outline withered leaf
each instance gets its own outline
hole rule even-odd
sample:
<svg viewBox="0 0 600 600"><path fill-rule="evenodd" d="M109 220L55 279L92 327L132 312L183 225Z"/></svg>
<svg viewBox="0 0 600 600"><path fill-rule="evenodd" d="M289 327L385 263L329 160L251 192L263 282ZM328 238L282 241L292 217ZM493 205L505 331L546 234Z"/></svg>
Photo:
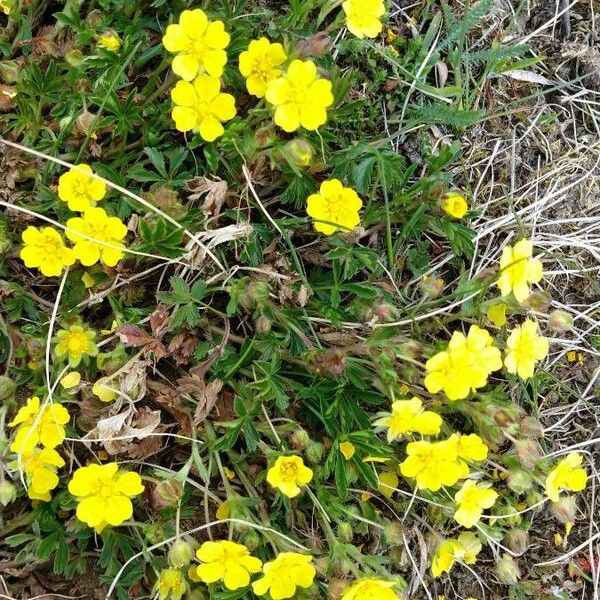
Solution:
<svg viewBox="0 0 600 600"><path fill-rule="evenodd" d="M138 326L130 324L126 324L119 326L116 330L116 332L123 344L127 347L144 346L154 341L154 338Z"/></svg>

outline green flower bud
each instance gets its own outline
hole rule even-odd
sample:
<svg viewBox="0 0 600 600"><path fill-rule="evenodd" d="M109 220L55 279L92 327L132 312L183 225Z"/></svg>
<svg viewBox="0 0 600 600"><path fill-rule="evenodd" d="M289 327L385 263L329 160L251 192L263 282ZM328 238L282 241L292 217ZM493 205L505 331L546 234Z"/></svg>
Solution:
<svg viewBox="0 0 600 600"><path fill-rule="evenodd" d="M300 451L304 451L308 446L310 442L310 438L307 432L303 429L297 429L292 435L291 440L291 444L293 448Z"/></svg>
<svg viewBox="0 0 600 600"><path fill-rule="evenodd" d="M353 538L353 530L351 525L347 522L343 522L338 525L337 532L337 536L340 541L344 543L350 543Z"/></svg>
<svg viewBox="0 0 600 600"><path fill-rule="evenodd" d="M252 552L258 548L261 541L261 537L255 529L251 528L246 531L242 537L242 543Z"/></svg>
<svg viewBox="0 0 600 600"><path fill-rule="evenodd" d="M575 496L564 495L559 498L558 502L551 502L551 510L555 517L562 523L571 523L576 520L577 508L576 500Z"/></svg>
<svg viewBox="0 0 600 600"><path fill-rule="evenodd" d="M17 495L17 490L15 486L11 483L3 479L0 483L0 504L6 507L16 499Z"/></svg>
<svg viewBox="0 0 600 600"><path fill-rule="evenodd" d="M9 84L16 83L19 79L19 74L21 70L18 64L14 61L0 61L0 79L5 83Z"/></svg>
<svg viewBox="0 0 600 600"><path fill-rule="evenodd" d="M527 471L520 469L514 469L510 471L507 482L509 488L517 494L522 494L529 490L532 486L533 481L531 475Z"/></svg>
<svg viewBox="0 0 600 600"><path fill-rule="evenodd" d="M65 59L70 66L76 67L80 66L83 62L85 58L81 50L77 49L78 48L74 48L67 51L65 55Z"/></svg>
<svg viewBox="0 0 600 600"><path fill-rule="evenodd" d="M525 553L529 545L529 535L527 531L523 529L515 527L508 531L505 537L505 542L508 548L516 554L521 555Z"/></svg>
<svg viewBox="0 0 600 600"><path fill-rule="evenodd" d="M570 329L573 325L573 318L570 314L565 311L560 310L556 310L549 315L548 324L550 330L556 332L564 332Z"/></svg>
<svg viewBox="0 0 600 600"><path fill-rule="evenodd" d="M194 548L190 543L184 540L177 540L171 547L168 552L168 561L171 566L177 568L181 568L190 564L194 557Z"/></svg>
<svg viewBox="0 0 600 600"><path fill-rule="evenodd" d="M521 578L521 572L514 558L507 554L504 554L500 561L496 565L496 572L500 581L508 585L515 584Z"/></svg>
<svg viewBox="0 0 600 600"><path fill-rule="evenodd" d="M1 374L0 379L0 402L3 403L14 399L14 395L16 390L16 385L10 377Z"/></svg>
<svg viewBox="0 0 600 600"><path fill-rule="evenodd" d="M160 481L156 486L156 492L169 506L176 506L182 497L183 491L183 487L181 483L174 479Z"/></svg>
<svg viewBox="0 0 600 600"><path fill-rule="evenodd" d="M313 441L310 441L306 449L306 456L309 463L315 465L321 463L323 457L324 451L324 445L321 443Z"/></svg>
<svg viewBox="0 0 600 600"><path fill-rule="evenodd" d="M305 167L309 166L314 156L314 149L306 140L300 139L295 139L287 143L285 147L286 152L292 163L300 167Z"/></svg>

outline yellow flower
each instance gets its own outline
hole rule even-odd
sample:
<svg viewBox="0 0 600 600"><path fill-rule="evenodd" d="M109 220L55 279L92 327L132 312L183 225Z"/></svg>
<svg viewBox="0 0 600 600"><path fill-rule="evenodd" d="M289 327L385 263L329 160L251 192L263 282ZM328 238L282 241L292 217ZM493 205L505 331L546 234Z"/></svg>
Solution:
<svg viewBox="0 0 600 600"><path fill-rule="evenodd" d="M18 427L15 439L9 448L16 453L31 453L34 447L39 444L47 448L54 448L62 443L65 437L64 425L68 423L70 419L67 409L60 404L52 403L41 409L39 397L35 396L27 399L26 405L19 410L14 418L7 426L12 427Z"/></svg>
<svg viewBox="0 0 600 600"><path fill-rule="evenodd" d="M191 81L199 74L206 72L212 77L217 78L222 75L227 59L225 48L229 45L230 36L225 30L224 23L219 20L211 22L201 9L185 10L180 14L179 23L169 25L162 40L163 44L167 51L176 54L172 64L172 68L176 75L187 81Z"/></svg>
<svg viewBox="0 0 600 600"><path fill-rule="evenodd" d="M316 572L311 562L313 556L290 552L282 552L272 561L263 564L263 577L252 584L253 591L257 596L265 595L269 592L272 600L279 600L291 598L295 595L297 587L308 588L312 585Z"/></svg>
<svg viewBox="0 0 600 600"><path fill-rule="evenodd" d="M94 340L97 333L83 325L73 324L67 329L58 330L56 337L57 343L55 349L56 356L60 358L67 355L69 363L72 367L76 367L81 361L84 356L97 356L98 350Z"/></svg>
<svg viewBox="0 0 600 600"><path fill-rule="evenodd" d="M95 284L96 282L94 278L90 273L86 271L82 276L81 279L86 289L92 288Z"/></svg>
<svg viewBox="0 0 600 600"><path fill-rule="evenodd" d="M488 488L483 485L478 485L474 480L467 480L463 484L460 490L455 494L454 498L458 506L454 514L455 521L467 529L473 527L480 519L484 510L493 506L498 496L494 490Z"/></svg>
<svg viewBox="0 0 600 600"><path fill-rule="evenodd" d="M409 400L401 400L395 401L392 405L392 413L384 416L373 422L376 427L388 428L387 439L390 443L395 440L402 438L405 435L416 432L425 435L438 435L442 424L442 418L436 413L432 411L424 411L421 399L414 397Z"/></svg>
<svg viewBox="0 0 600 600"><path fill-rule="evenodd" d="M20 252L20 257L27 268L38 268L43 275L48 277L61 275L65 267L73 265L76 259L72 249L65 246L64 239L58 231L51 227L37 228L30 226L21 234L25 245Z"/></svg>
<svg viewBox="0 0 600 600"><path fill-rule="evenodd" d="M587 483L587 474L585 469L581 467L583 460L582 455L576 452L571 452L562 460L557 465L548 475L546 479L545 492L548 498L554 502L558 502L561 490L567 490L577 492L584 490Z"/></svg>
<svg viewBox="0 0 600 600"><path fill-rule="evenodd" d="M345 232L353 230L360 222L359 210L362 206L362 202L355 190L343 186L337 178L321 182L319 193L310 195L307 200L307 214L314 219L314 229L329 236L339 230Z"/></svg>
<svg viewBox="0 0 600 600"><path fill-rule="evenodd" d="M60 381L61 386L66 389L71 389L79 385L81 378L81 373L73 371L63 377Z"/></svg>
<svg viewBox="0 0 600 600"><path fill-rule="evenodd" d="M223 135L224 131L222 123L232 119L236 114L235 101L232 95L220 92L221 83L218 79L204 75L200 75L192 83L185 81L179 81L170 93L175 106L172 111L172 116L177 130L182 132L197 131L204 140L211 142Z"/></svg>
<svg viewBox="0 0 600 600"><path fill-rule="evenodd" d="M187 585L183 573L178 569L169 568L162 571L160 573L156 583L156 592L157 590L159 600L180 600L187 591Z"/></svg>
<svg viewBox="0 0 600 600"><path fill-rule="evenodd" d="M107 31L98 36L98 44L105 49L111 52L118 52L121 47L122 43L119 37L116 32L112 31Z"/></svg>
<svg viewBox="0 0 600 600"><path fill-rule="evenodd" d="M199 579L208 584L221 581L228 590L235 590L248 586L250 582L250 574L260 572L262 563L259 559L251 556L248 548L244 545L225 540L215 542L211 541L204 542L200 548L196 551L196 555L202 564L198 566L196 572Z"/></svg>
<svg viewBox="0 0 600 600"><path fill-rule="evenodd" d="M70 210L82 212L91 206L95 206L97 202L102 200L106 194L106 187L105 183L90 176L93 172L91 167L86 164L80 164L73 167L59 178L58 191L58 195L61 200L67 203Z"/></svg>
<svg viewBox="0 0 600 600"><path fill-rule="evenodd" d="M133 513L131 498L142 493L144 489L138 473L119 471L117 463L108 463L103 465L91 465L77 469L68 485L69 492L79 500L76 512L77 518L100 533L107 525L118 526L131 517Z"/></svg>
<svg viewBox="0 0 600 600"><path fill-rule="evenodd" d="M549 345L547 339L537 334L537 330L538 326L536 322L527 319L522 325L517 327L511 331L506 343L508 350L504 363L509 373L517 373L520 378L524 380L533 377L536 362L544 359L548 355Z"/></svg>
<svg viewBox="0 0 600 600"><path fill-rule="evenodd" d="M439 545L432 560L431 571L433 577L437 577L445 572L449 572L454 564L457 560L467 564L475 564L477 556L481 550L482 546L476 536L470 532L464 532L455 539L446 540Z"/></svg>
<svg viewBox="0 0 600 600"><path fill-rule="evenodd" d="M246 79L246 86L249 93L259 98L264 96L269 82L280 77L282 71L279 67L284 63L287 57L282 45L278 43L271 43L266 37L261 37L260 39L251 41L247 50L241 53L239 59L239 69L241 73Z"/></svg>
<svg viewBox="0 0 600 600"><path fill-rule="evenodd" d="M23 454L22 459L22 465L25 472L28 476L28 486L27 490L29 498L36 500L51 501L51 496L50 492L58 486L59 479L56 473L56 467L63 467L65 463L61 456L52 448L40 448L34 447L30 453Z"/></svg>
<svg viewBox="0 0 600 600"><path fill-rule="evenodd" d="M107 378L101 378L93 385L92 389L92 393L98 397L102 402L110 402L117 398L119 394L115 390L115 385L108 382Z"/></svg>
<svg viewBox="0 0 600 600"><path fill-rule="evenodd" d="M286 496L290 498L296 497L300 492L300 486L309 483L312 479L313 475L313 471L304 465L302 458L298 456L280 456L269 470L267 476L267 481L273 488L277 488Z"/></svg>
<svg viewBox="0 0 600 600"><path fill-rule="evenodd" d="M458 459L456 444L447 440L439 442L418 441L409 443L406 448L407 458L400 464L400 471L403 476L416 479L417 488L436 491L445 485L450 486L455 484L458 480L466 478L469 474L468 465Z"/></svg>
<svg viewBox="0 0 600 600"><path fill-rule="evenodd" d="M468 461L482 461L487 458L488 448L481 438L476 434L465 435L454 433L446 441L454 446L455 446L457 457Z"/></svg>
<svg viewBox="0 0 600 600"><path fill-rule="evenodd" d="M354 582L343 594L340 600L398 600L398 596L392 589L396 583L374 578L367 578Z"/></svg>
<svg viewBox="0 0 600 600"><path fill-rule="evenodd" d="M502 302L490 305L486 313L487 318L497 327L503 327L507 322L506 315L507 305Z"/></svg>
<svg viewBox="0 0 600 600"><path fill-rule="evenodd" d="M487 385L488 375L502 367L501 351L493 345L493 339L487 331L472 324L466 337L461 332L455 331L452 336L446 351L440 352L429 359L425 366L428 373L423 383L429 392L436 393L443 390L449 400L459 400L467 397L470 392Z"/></svg>
<svg viewBox="0 0 600 600"><path fill-rule="evenodd" d="M463 195L458 192L454 191L446 194L442 197L441 204L442 209L450 216L457 219L461 219L468 212L468 205Z"/></svg>
<svg viewBox="0 0 600 600"><path fill-rule="evenodd" d="M385 8L383 0L345 0L342 5L347 21L347 27L350 32L360 39L367 38L375 38L380 34L383 28L381 18L385 12Z"/></svg>
<svg viewBox="0 0 600 600"><path fill-rule="evenodd" d="M265 94L266 100L276 107L274 117L275 123L285 131L289 133L303 127L308 130L316 130L327 121L327 114L326 109L332 105L334 100L331 90L331 82L318 76L317 67L313 61L294 60L289 66L285 75L269 82Z"/></svg>
<svg viewBox="0 0 600 600"><path fill-rule="evenodd" d="M500 261L501 272L497 283L503 296L509 295L512 291L517 301L521 303L525 301L530 293L529 284L541 281L543 274L542 262L538 259L532 259L532 252L533 248L532 244L529 240L523 239L516 243L513 247L509 246L504 248Z"/></svg>
<svg viewBox="0 0 600 600"><path fill-rule="evenodd" d="M340 442L339 447L340 451L346 460L350 460L354 456L356 449L354 445L349 441L345 441L341 443Z"/></svg>
<svg viewBox="0 0 600 600"><path fill-rule="evenodd" d="M127 228L119 218L108 215L102 208L90 207L83 212L83 217L70 218L67 222L67 236L75 245L73 249L76 258L85 266L91 266L100 261L106 266L113 267L124 257L122 241L127 233Z"/></svg>

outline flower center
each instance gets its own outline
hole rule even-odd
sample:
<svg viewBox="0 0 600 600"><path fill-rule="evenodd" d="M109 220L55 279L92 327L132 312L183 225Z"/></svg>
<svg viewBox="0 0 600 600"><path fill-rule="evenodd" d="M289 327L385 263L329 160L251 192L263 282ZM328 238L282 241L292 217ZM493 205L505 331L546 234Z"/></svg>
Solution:
<svg viewBox="0 0 600 600"><path fill-rule="evenodd" d="M193 54L198 61L202 61L203 58L208 49L207 45L205 42L204 37L197 39L192 41L190 45L190 53Z"/></svg>
<svg viewBox="0 0 600 600"><path fill-rule="evenodd" d="M67 343L69 353L74 354L79 354L83 352L88 348L89 342L88 337L82 332L74 332L70 334Z"/></svg>
<svg viewBox="0 0 600 600"><path fill-rule="evenodd" d="M114 481L107 479L103 480L99 480L97 483L94 495L104 498L112 497L117 495Z"/></svg>
<svg viewBox="0 0 600 600"><path fill-rule="evenodd" d="M62 243L60 239L51 238L47 238L42 242L41 247L44 253L48 257L52 257L59 256L62 249Z"/></svg>
<svg viewBox="0 0 600 600"><path fill-rule="evenodd" d="M296 481L298 473L298 468L296 464L292 463L281 465L280 469L280 473L283 480L288 481Z"/></svg>

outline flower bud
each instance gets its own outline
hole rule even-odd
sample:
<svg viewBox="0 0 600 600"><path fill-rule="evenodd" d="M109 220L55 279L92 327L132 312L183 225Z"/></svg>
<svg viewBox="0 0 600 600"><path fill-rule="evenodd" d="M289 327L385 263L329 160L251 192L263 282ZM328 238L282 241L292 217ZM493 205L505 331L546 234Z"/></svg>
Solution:
<svg viewBox="0 0 600 600"><path fill-rule="evenodd" d="M316 442L311 440L308 445L306 449L306 456L309 463L313 465L320 464L322 460L324 451L324 447L322 443Z"/></svg>
<svg viewBox="0 0 600 600"><path fill-rule="evenodd" d="M0 80L8 84L15 83L19 80L19 76L21 69L16 61L0 61Z"/></svg>
<svg viewBox="0 0 600 600"><path fill-rule="evenodd" d="M543 430L541 425L539 421L532 417L525 417L520 421L519 426L519 433L524 436L529 437L539 438L543 436Z"/></svg>
<svg viewBox="0 0 600 600"><path fill-rule="evenodd" d="M0 504L6 507L16 499L17 493L17 489L13 484L3 479L0 483Z"/></svg>
<svg viewBox="0 0 600 600"><path fill-rule="evenodd" d="M177 505L181 498L183 493L183 488L181 483L174 479L160 481L156 486L156 492L168 505L173 506Z"/></svg>
<svg viewBox="0 0 600 600"><path fill-rule="evenodd" d="M347 580L343 579L330 579L328 586L328 594L327 598L330 600L339 600L346 589L348 588L349 584Z"/></svg>
<svg viewBox="0 0 600 600"><path fill-rule="evenodd" d="M0 403L4 403L13 399L15 394L16 386L12 379L5 375L0 375Z"/></svg>
<svg viewBox="0 0 600 600"><path fill-rule="evenodd" d="M292 435L291 440L291 444L294 449L301 451L303 451L307 448L310 441L310 438L308 434L304 429L300 428L295 431Z"/></svg>
<svg viewBox="0 0 600 600"><path fill-rule="evenodd" d="M514 492L518 494L522 494L528 490L532 487L532 478L530 474L526 471L521 469L514 469L509 472L507 483L509 488Z"/></svg>
<svg viewBox="0 0 600 600"><path fill-rule="evenodd" d="M4 218L0 218L0 255L4 255L10 250L12 246L12 242L9 236L7 226L7 222ZM0 84L0 94L2 91L2 87Z"/></svg>
<svg viewBox="0 0 600 600"><path fill-rule="evenodd" d="M385 524L383 532L384 537L390 546L394 546L403 544L403 539L404 527L400 521L392 521Z"/></svg>
<svg viewBox="0 0 600 600"><path fill-rule="evenodd" d="M515 440L515 446L516 452L522 467L525 469L532 469L542 457L542 449L537 441L529 439L523 439L521 440Z"/></svg>
<svg viewBox="0 0 600 600"><path fill-rule="evenodd" d="M194 549L190 543L182 539L181 539L174 542L168 552L168 561L171 566L177 568L181 568L190 564L194 557Z"/></svg>
<svg viewBox="0 0 600 600"><path fill-rule="evenodd" d="M440 296L445 286L445 282L442 278L430 276L424 276L421 280L419 285L423 295L425 298L430 299L436 298Z"/></svg>
<svg viewBox="0 0 600 600"><path fill-rule="evenodd" d="M337 536L340 541L344 543L350 543L353 538L353 530L351 525L347 522L343 522L338 525L337 532Z"/></svg>
<svg viewBox="0 0 600 600"><path fill-rule="evenodd" d="M496 572L500 581L508 585L515 584L521 578L521 572L514 558L507 554L504 555L496 565Z"/></svg>
<svg viewBox="0 0 600 600"><path fill-rule="evenodd" d="M521 555L525 553L529 545L529 535L527 531L523 529L515 527L508 531L505 537L505 542L509 549L516 554Z"/></svg>
<svg viewBox="0 0 600 600"><path fill-rule="evenodd" d="M314 149L306 140L298 138L290 141L285 145L285 150L292 163L299 167L306 167L310 165L314 155Z"/></svg>
<svg viewBox="0 0 600 600"><path fill-rule="evenodd" d="M251 528L246 531L242 537L242 543L248 548L251 553L258 548L261 542L261 538L259 534L255 529Z"/></svg>
<svg viewBox="0 0 600 600"><path fill-rule="evenodd" d="M272 320L265 315L260 315L256 321L255 325L257 333L261 334L265 334L270 332L272 327Z"/></svg>
<svg viewBox="0 0 600 600"><path fill-rule="evenodd" d="M548 292L544 291L536 291L531 293L529 297L525 300L524 304L528 306L537 312L546 313L551 304L552 300L552 296Z"/></svg>
<svg viewBox="0 0 600 600"><path fill-rule="evenodd" d="M575 496L564 495L559 498L558 502L551 502L551 511L560 523L570 523L576 521L577 509L576 500Z"/></svg>
<svg viewBox="0 0 600 600"><path fill-rule="evenodd" d="M81 50L73 48L65 53L65 59L68 64L73 67L77 67L81 65L84 60L84 56Z"/></svg>
<svg viewBox="0 0 600 600"><path fill-rule="evenodd" d="M570 314L565 311L560 310L556 310L549 315L548 324L549 329L554 332L564 332L570 329L573 325L573 318Z"/></svg>
<svg viewBox="0 0 600 600"><path fill-rule="evenodd" d="M188 594L187 598L189 599L187 600L209 600L209 596L207 595L206 591L199 587L194 587Z"/></svg>

